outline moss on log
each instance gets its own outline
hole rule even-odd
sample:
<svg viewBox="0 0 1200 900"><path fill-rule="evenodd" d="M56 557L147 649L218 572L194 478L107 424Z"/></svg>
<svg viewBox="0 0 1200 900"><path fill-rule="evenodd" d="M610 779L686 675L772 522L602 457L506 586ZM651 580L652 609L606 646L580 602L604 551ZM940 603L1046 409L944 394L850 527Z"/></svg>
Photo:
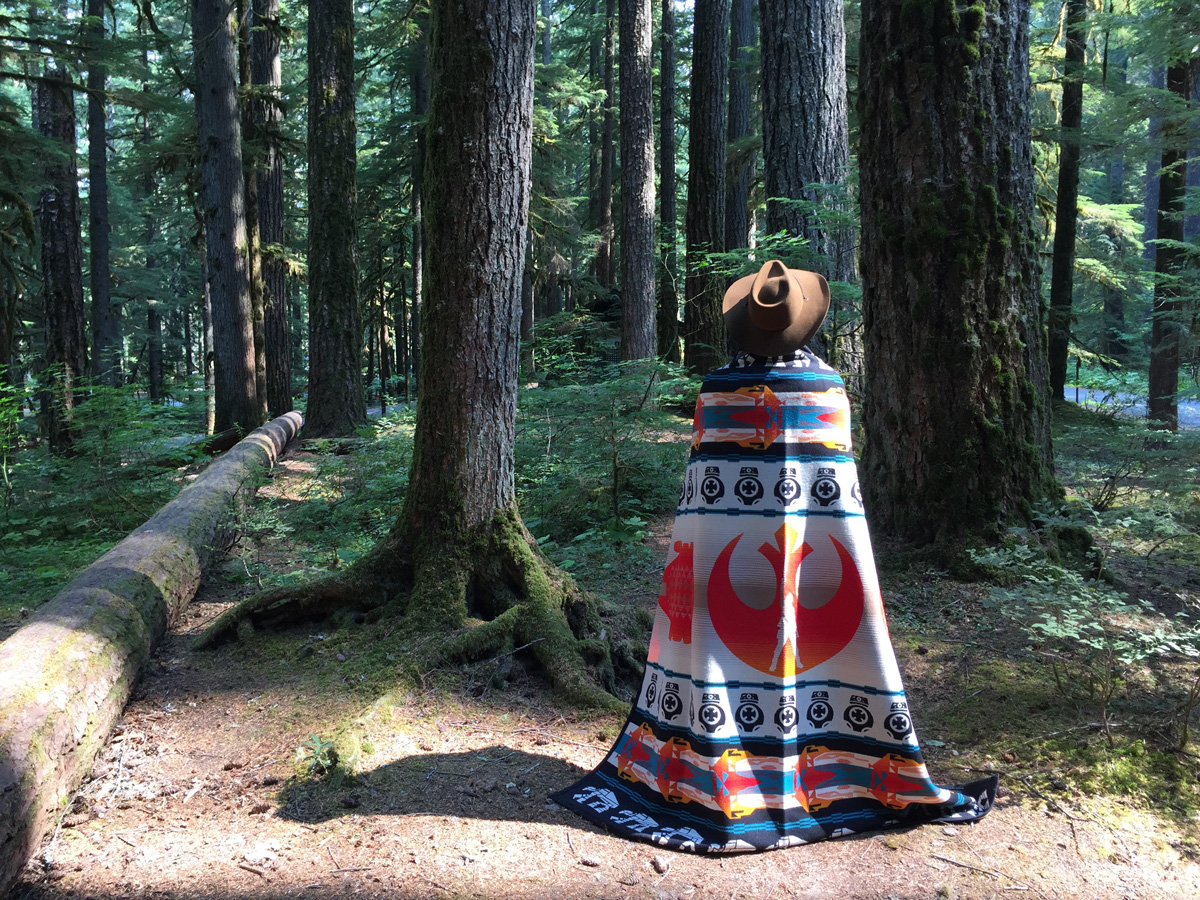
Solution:
<svg viewBox="0 0 1200 900"><path fill-rule="evenodd" d="M300 413L291 412L256 430L211 465L164 508L76 578L0 646L0 894L4 895L35 848L53 825L63 803L90 770L99 749L123 709L139 671L166 630L193 598L207 563L236 536L238 514L255 490L258 472L271 465L303 424Z"/></svg>

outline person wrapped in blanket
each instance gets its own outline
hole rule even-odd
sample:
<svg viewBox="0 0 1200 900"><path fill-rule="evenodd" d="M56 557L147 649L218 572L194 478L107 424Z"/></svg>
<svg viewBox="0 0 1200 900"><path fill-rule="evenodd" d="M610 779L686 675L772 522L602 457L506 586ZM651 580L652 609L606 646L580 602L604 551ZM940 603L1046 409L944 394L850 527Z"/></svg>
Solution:
<svg viewBox="0 0 1200 900"><path fill-rule="evenodd" d="M628 721L599 767L551 799L619 836L697 853L769 850L856 833L933 822L968 822L986 815L996 797L996 776L953 788L935 785L926 770L889 635L851 445L850 409L841 376L806 347L828 312L830 293L825 278L772 261L731 285L724 298L725 323L740 352L704 380L696 408L689 461L675 521L642 684Z"/></svg>

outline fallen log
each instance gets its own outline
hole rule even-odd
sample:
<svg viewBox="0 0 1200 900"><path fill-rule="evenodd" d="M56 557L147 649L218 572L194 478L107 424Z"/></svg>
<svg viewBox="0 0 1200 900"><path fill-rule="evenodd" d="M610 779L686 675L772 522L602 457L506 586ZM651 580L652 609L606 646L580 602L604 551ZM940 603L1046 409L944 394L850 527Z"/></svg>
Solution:
<svg viewBox="0 0 1200 900"><path fill-rule="evenodd" d="M91 767L95 757L121 713L140 670L160 638L193 598L207 563L236 536L237 516L256 488L256 474L273 464L304 422L298 412L290 412L257 429L212 464L154 516L77 577L0 646L0 896L4 895Z"/></svg>

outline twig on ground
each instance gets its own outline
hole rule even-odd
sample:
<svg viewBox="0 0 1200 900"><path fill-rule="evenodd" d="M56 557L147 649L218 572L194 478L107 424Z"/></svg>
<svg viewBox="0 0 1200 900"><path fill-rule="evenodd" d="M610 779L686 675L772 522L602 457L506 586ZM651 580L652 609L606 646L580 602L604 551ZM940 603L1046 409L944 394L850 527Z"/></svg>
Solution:
<svg viewBox="0 0 1200 900"><path fill-rule="evenodd" d="M934 853L930 855L934 858L953 865L982 873L991 877L1006 877L1001 873L997 872L939 854Z"/></svg>
<svg viewBox="0 0 1200 900"><path fill-rule="evenodd" d="M418 874L418 877L443 891L450 892L449 888L423 875Z"/></svg>
<svg viewBox="0 0 1200 900"><path fill-rule="evenodd" d="M337 861L332 852L331 848L326 847L327 852L331 860L334 864L336 869L342 869L341 864Z"/></svg>
<svg viewBox="0 0 1200 900"><path fill-rule="evenodd" d="M594 745L580 742L560 737L549 732L546 732L539 729L517 729L498 733L513 734L530 733L540 735L559 742L589 749L596 749Z"/></svg>
<svg viewBox="0 0 1200 900"><path fill-rule="evenodd" d="M243 862L236 863L237 867L246 871L251 872L265 879L267 876L265 871L259 868Z"/></svg>
<svg viewBox="0 0 1200 900"><path fill-rule="evenodd" d="M333 870L333 874L348 872L367 871L371 870L373 866L350 866Z"/></svg>
<svg viewBox="0 0 1200 900"><path fill-rule="evenodd" d="M136 848L138 845L134 842L130 840L119 832L114 832L113 835L121 841L132 848Z"/></svg>

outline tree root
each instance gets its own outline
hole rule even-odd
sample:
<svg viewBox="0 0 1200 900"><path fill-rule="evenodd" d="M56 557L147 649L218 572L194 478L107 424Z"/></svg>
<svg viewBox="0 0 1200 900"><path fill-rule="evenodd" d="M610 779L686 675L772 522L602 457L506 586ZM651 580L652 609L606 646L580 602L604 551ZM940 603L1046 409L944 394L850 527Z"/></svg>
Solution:
<svg viewBox="0 0 1200 900"><path fill-rule="evenodd" d="M321 618L344 609L369 609L390 604L408 627L439 642L433 657L464 662L478 661L523 647L564 700L583 707L626 711L628 707L603 688L614 684L610 644L593 603L568 577L543 558L515 510L511 509L454 540L414 538L396 531L349 569L304 585L283 587L259 593L221 615L198 640L197 647L210 648L235 637L248 637L257 628L275 628Z"/></svg>

